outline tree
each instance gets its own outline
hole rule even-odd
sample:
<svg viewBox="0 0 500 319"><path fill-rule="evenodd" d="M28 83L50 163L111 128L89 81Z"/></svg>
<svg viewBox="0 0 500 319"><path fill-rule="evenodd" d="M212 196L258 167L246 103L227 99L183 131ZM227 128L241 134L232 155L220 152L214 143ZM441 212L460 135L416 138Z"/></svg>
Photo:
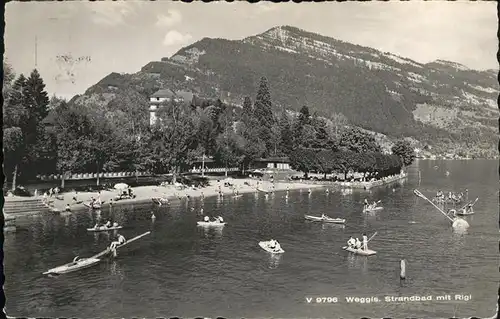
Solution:
<svg viewBox="0 0 500 319"><path fill-rule="evenodd" d="M266 78L262 76L254 105L254 117L259 125L259 136L266 144L266 155L273 149L272 140L271 142L272 134L271 129L274 123L274 118L272 110L272 105L270 92L268 82Z"/></svg>
<svg viewBox="0 0 500 319"><path fill-rule="evenodd" d="M180 169L187 165L195 154L191 150L198 149L199 142L197 139L200 123L200 118L197 113L193 111L191 107L173 102L169 102L162 106L158 112L158 117L159 121L153 126L150 147L153 160L150 164L150 168L156 172L160 172L170 171L173 175L173 181L175 182Z"/></svg>
<svg viewBox="0 0 500 319"><path fill-rule="evenodd" d="M408 166L412 164L415 159L416 155L415 154L414 148L412 148L409 142L402 139L399 139L401 140L396 141L394 145L392 146L391 150L393 154L399 156L404 166Z"/></svg>
<svg viewBox="0 0 500 319"><path fill-rule="evenodd" d="M247 124L248 124L250 119L253 115L253 106L250 97L246 96L244 99L243 105L242 109L243 108L242 114L241 121Z"/></svg>
<svg viewBox="0 0 500 319"><path fill-rule="evenodd" d="M293 149L294 149L292 128L289 117L284 108L283 109L282 113L279 118L278 122L280 133L280 152L286 155L290 154Z"/></svg>
<svg viewBox="0 0 500 319"><path fill-rule="evenodd" d="M381 152L381 148L377 143L373 135L363 132L357 128L352 128L341 133L339 145L342 149L352 151L356 153Z"/></svg>
<svg viewBox="0 0 500 319"><path fill-rule="evenodd" d="M12 127L4 128L3 136L4 154L5 155L4 162L4 167L8 169L5 170L12 171L12 190L14 191L16 187L16 181L18 173L19 163L22 159L24 148L24 143L22 131L20 127L16 127Z"/></svg>
<svg viewBox="0 0 500 319"><path fill-rule="evenodd" d="M314 150L305 148L299 148L291 153L289 156L290 162L290 166L294 169L302 172L305 174L305 178L308 178L308 172L314 171L318 169L318 161L316 153Z"/></svg>

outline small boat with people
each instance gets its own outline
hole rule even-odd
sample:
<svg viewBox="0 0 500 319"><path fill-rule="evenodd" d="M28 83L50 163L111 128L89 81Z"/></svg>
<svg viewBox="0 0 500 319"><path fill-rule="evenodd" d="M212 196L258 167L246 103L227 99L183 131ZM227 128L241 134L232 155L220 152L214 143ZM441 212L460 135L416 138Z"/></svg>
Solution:
<svg viewBox="0 0 500 319"><path fill-rule="evenodd" d="M214 219L215 220L209 220L211 219L207 216L206 215L203 221L198 221L197 224L199 226L208 227L212 226L219 227L225 226L226 223L224 222L223 218L219 216Z"/></svg>
<svg viewBox="0 0 500 319"><path fill-rule="evenodd" d="M323 213L321 217L306 215L304 217L306 220L320 222L329 223L344 224L346 220L341 218L332 218L324 214Z"/></svg>
<svg viewBox="0 0 500 319"><path fill-rule="evenodd" d="M353 253L358 255L367 256L375 255L377 252L373 250L368 249L368 242L372 239L374 238L377 233L376 231L368 240L367 236L364 233L362 237L363 239L361 242L358 237L355 239L351 236L347 242L347 246L342 247L343 250Z"/></svg>
<svg viewBox="0 0 500 319"><path fill-rule="evenodd" d="M363 212L373 212L378 211L383 209L383 207L377 205L382 201L380 200L371 204L368 203L367 199L365 199L363 208Z"/></svg>
<svg viewBox="0 0 500 319"><path fill-rule="evenodd" d="M273 254L280 254L285 252L281 247L281 246L277 240L272 239L268 241L263 241L259 242L259 246L266 251Z"/></svg>
<svg viewBox="0 0 500 319"><path fill-rule="evenodd" d="M110 231L117 230L123 228L123 226L119 226L118 223L114 222L112 225L110 221L107 222L107 223L103 225L99 225L99 223L95 223L97 224L92 228L87 228L87 231L95 232L106 231Z"/></svg>
<svg viewBox="0 0 500 319"><path fill-rule="evenodd" d="M164 197L152 197L152 201L156 204L161 206L162 205L168 205L169 203L169 202L168 198Z"/></svg>
<svg viewBox="0 0 500 319"><path fill-rule="evenodd" d="M455 211L454 214L456 216L466 216L475 214L473 207L477 201L478 199L477 197L476 200L467 204L461 208Z"/></svg>
<svg viewBox="0 0 500 319"><path fill-rule="evenodd" d="M447 212L445 212L439 207L431 200L429 199L419 191L416 189L414 189L414 194L419 197L427 201L432 205L451 222L451 225L454 230L459 231L467 230L470 226L466 220L458 217L455 210L451 210Z"/></svg>
<svg viewBox="0 0 500 319"><path fill-rule="evenodd" d="M106 202L104 201L97 200L95 199L93 197L89 203L83 203L84 206L90 209L92 209L97 210L102 208L102 205Z"/></svg>

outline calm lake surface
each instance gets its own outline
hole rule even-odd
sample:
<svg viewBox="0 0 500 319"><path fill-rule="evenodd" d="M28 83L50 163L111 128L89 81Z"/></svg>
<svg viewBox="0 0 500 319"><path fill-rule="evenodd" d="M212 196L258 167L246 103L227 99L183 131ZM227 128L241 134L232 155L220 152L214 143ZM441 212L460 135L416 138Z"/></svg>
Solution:
<svg viewBox="0 0 500 319"><path fill-rule="evenodd" d="M6 310L10 316L65 317L91 318L196 316L236 318L241 317L342 317L346 318L375 317L445 317L492 316L496 308L498 283L498 161L418 161L409 170L409 176L405 181L369 191L335 192L328 194L322 189L315 189L309 197L306 191L292 191L287 201L284 193L277 193L267 199L261 194L246 194L236 200L227 195L223 200L212 198L171 203L170 207L156 207L146 204L110 209L106 207L100 214L102 218L111 217L127 227L120 232L128 239L150 230L151 234L118 251L117 259L107 260L92 268L56 277L46 277L40 274L49 269L69 262L76 256L89 257L105 249L110 242L110 234L86 232L86 228L94 225L98 213L83 212L65 216L49 216L27 217L19 220L20 228L16 233L6 233L4 247ZM415 187L430 198L438 189L460 191L469 188L469 199L480 198L474 207L476 214L467 218L471 226L467 234L454 233L445 217L428 203L412 194ZM370 257L354 256L340 249L351 235L360 237L364 231L370 235L379 232L368 245L378 254ZM456 294L471 295L471 301L384 302L384 296L437 296L447 294L453 299ZM203 204L205 212L223 216L228 224L221 231L200 229L196 226L197 212ZM322 215L346 218L346 227L306 222L303 214ZM258 246L258 241L277 238L286 252L282 255L273 257ZM362 200L382 200L383 210L373 214L362 214ZM382 302L359 304L345 302L345 297L378 297ZM407 259L407 281L401 285L399 278L399 262L401 258ZM316 304L315 297L338 297L338 303ZM157 217L154 224L149 217L153 209ZM419 187L418 170L422 171ZM314 297L310 304L305 300Z"/></svg>

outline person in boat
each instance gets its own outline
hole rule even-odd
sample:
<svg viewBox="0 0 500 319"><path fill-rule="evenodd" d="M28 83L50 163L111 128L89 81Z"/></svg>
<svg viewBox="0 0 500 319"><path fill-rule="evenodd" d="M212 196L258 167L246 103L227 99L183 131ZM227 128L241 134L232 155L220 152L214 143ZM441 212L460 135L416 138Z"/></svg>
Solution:
<svg viewBox="0 0 500 319"><path fill-rule="evenodd" d="M209 222L210 220L211 219L207 216L205 216L204 219L205 222Z"/></svg>
<svg viewBox="0 0 500 319"><path fill-rule="evenodd" d="M117 240L112 242L110 246L110 250L114 251L118 245L122 245L127 242L126 241L125 237L120 234L117 234L116 239L117 237Z"/></svg>
<svg viewBox="0 0 500 319"><path fill-rule="evenodd" d="M364 204L364 210L368 209L369 208L369 204L366 198L365 197Z"/></svg>
<svg viewBox="0 0 500 319"><path fill-rule="evenodd" d="M66 212L70 212L71 210L71 208L69 204L67 204L65 210Z"/></svg>
<svg viewBox="0 0 500 319"><path fill-rule="evenodd" d="M223 218L220 216L219 215L216 219L219 223L223 223Z"/></svg>
<svg viewBox="0 0 500 319"><path fill-rule="evenodd" d="M326 219L329 217L324 214L322 214L321 218Z"/></svg>
<svg viewBox="0 0 500 319"><path fill-rule="evenodd" d="M278 251L281 250L281 247L278 241L275 241L275 246L274 250Z"/></svg>
<svg viewBox="0 0 500 319"><path fill-rule="evenodd" d="M355 241L355 247L353 248L358 249L360 249L362 245L361 240L360 242L359 238L356 238Z"/></svg>
<svg viewBox="0 0 500 319"><path fill-rule="evenodd" d="M113 227L117 227L120 225L116 222L113 222Z"/></svg>
<svg viewBox="0 0 500 319"><path fill-rule="evenodd" d="M350 236L349 240L347 242L349 248L354 248L356 243L355 239L351 236Z"/></svg>
<svg viewBox="0 0 500 319"><path fill-rule="evenodd" d="M276 247L277 241L276 241L273 239L272 238L269 242L269 246L271 249L275 249Z"/></svg>
<svg viewBox="0 0 500 319"><path fill-rule="evenodd" d="M368 240L367 235L364 233L362 237L363 241L363 250L366 250L364 251L368 250L367 246Z"/></svg>
<svg viewBox="0 0 500 319"><path fill-rule="evenodd" d="M99 221L98 223L97 221L94 227L94 229L99 229L100 225Z"/></svg>
<svg viewBox="0 0 500 319"><path fill-rule="evenodd" d="M109 219L104 226L107 228L110 228L112 225L111 221Z"/></svg>

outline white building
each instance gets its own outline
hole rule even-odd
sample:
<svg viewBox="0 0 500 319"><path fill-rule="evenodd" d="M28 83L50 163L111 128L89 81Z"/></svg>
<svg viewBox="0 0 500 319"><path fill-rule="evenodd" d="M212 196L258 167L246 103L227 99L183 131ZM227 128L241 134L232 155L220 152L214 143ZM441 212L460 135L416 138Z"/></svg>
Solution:
<svg viewBox="0 0 500 319"><path fill-rule="evenodd" d="M150 105L149 109L150 113L150 124L151 126L155 124L157 119L156 114L159 106L163 103L168 102L173 100L176 102L191 102L193 98L193 93L185 91L180 91L174 92L169 89L161 89L156 92L150 97Z"/></svg>

